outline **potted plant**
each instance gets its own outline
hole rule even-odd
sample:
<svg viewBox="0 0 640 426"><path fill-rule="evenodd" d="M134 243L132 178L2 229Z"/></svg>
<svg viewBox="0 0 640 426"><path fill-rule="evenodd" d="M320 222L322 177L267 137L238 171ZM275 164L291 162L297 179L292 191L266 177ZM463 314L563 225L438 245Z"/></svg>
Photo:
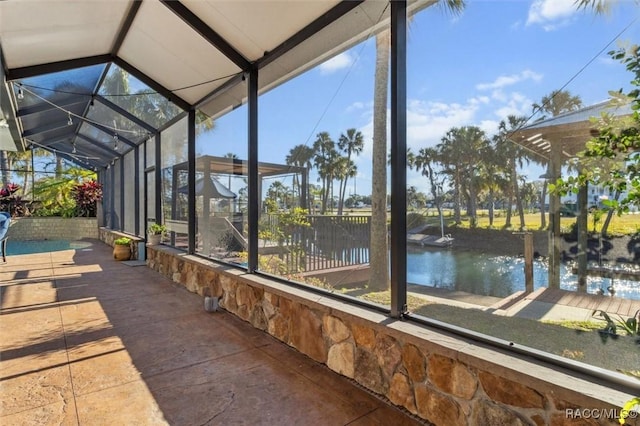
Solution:
<svg viewBox="0 0 640 426"><path fill-rule="evenodd" d="M131 245L132 239L127 237L122 237L114 240L114 246L113 255L114 259L121 261L122 260L129 260L131 256Z"/></svg>
<svg viewBox="0 0 640 426"><path fill-rule="evenodd" d="M147 230L148 236L148 241L147 239L149 245L158 245L161 241L164 234L166 233L167 229L165 225L156 223L150 224Z"/></svg>

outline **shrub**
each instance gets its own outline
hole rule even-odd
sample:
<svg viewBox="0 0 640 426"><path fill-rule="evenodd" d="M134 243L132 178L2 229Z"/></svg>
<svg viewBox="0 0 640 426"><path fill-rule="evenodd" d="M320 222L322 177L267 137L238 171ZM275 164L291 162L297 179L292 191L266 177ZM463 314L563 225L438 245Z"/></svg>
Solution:
<svg viewBox="0 0 640 426"><path fill-rule="evenodd" d="M0 211L4 211L8 212L13 216L23 216L28 215L29 212L24 202L20 196L14 194L20 189L19 185L12 183L8 183L4 188L0 188Z"/></svg>
<svg viewBox="0 0 640 426"><path fill-rule="evenodd" d="M76 203L75 212L76 216L81 217L96 217L97 209L97 202L102 199L102 185L94 180L88 180L75 186L72 191L73 197Z"/></svg>
<svg viewBox="0 0 640 426"><path fill-rule="evenodd" d="M116 239L114 242L115 245L130 245L132 239L127 237L123 237Z"/></svg>
<svg viewBox="0 0 640 426"><path fill-rule="evenodd" d="M165 225L156 223L154 223L148 226L147 233L150 235L163 235L166 233L167 229Z"/></svg>

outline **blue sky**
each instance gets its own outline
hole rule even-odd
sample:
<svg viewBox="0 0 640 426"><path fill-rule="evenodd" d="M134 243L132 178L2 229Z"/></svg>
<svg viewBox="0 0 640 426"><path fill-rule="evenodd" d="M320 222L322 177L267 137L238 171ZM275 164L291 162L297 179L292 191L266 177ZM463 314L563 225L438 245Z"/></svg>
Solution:
<svg viewBox="0 0 640 426"><path fill-rule="evenodd" d="M640 6L631 0L615 2L608 16L597 16L589 11L576 11L574 0L470 1L460 15L453 15L437 7L431 7L414 15L409 30L408 63L408 145L415 151L422 147L436 145L449 128L472 125L479 126L490 136L495 133L499 121L511 114L530 116L533 104L552 91L563 87L581 98L585 106L607 99L609 90L628 89L632 75L619 62L611 60L605 52L619 48L621 42L640 43ZM375 40L370 39L262 96L259 101L260 141L260 161L283 163L290 148L298 144L312 145L318 132L327 130L335 141L348 128L355 127L364 134L366 148L358 160L357 193L370 194L373 80L375 57ZM246 107L218 119L215 131L206 137L206 151L218 155L232 151L242 158L246 157L243 145L246 141ZM410 171L407 183L426 190L424 179ZM531 165L525 172L536 180L540 170Z"/></svg>

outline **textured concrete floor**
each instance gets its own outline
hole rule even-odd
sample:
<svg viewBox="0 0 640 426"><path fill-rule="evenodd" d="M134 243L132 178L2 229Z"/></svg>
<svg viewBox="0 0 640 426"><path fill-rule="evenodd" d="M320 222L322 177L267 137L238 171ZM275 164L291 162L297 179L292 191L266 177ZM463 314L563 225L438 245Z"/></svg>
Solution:
<svg viewBox="0 0 640 426"><path fill-rule="evenodd" d="M233 425L390 425L417 424L414 420L365 392L346 379L227 313L205 313L201 298L178 287L144 266L132 267L112 259L110 247L94 240L90 249L10 256L6 264L0 263L1 312L0 325L0 425Z"/></svg>

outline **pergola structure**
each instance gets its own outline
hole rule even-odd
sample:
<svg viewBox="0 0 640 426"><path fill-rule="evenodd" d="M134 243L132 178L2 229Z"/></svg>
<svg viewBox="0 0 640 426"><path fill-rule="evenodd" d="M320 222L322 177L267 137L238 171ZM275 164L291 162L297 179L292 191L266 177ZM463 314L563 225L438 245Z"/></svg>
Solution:
<svg viewBox="0 0 640 426"><path fill-rule="evenodd" d="M196 161L196 172L197 176L195 192L197 196L203 196L203 218L210 218L210 200L218 198L236 198L236 194L216 180L214 176L241 176L247 179L249 171L247 161L236 158L229 158L204 155L198 157ZM258 192L262 195L263 179L269 177L295 174L300 176L300 206L308 209L308 168L289 165L258 162ZM189 168L189 162L183 162L172 166L172 192L188 192L178 185L180 173L188 174ZM171 221L179 220L178 214L177 199L174 198L171 211ZM257 210L261 210L260 196Z"/></svg>
<svg viewBox="0 0 640 426"><path fill-rule="evenodd" d="M518 144L542 160L547 163L547 172L540 177L553 182L561 177L561 170L566 161L576 157L578 153L584 150L587 141L597 134L598 126L594 119L600 119L604 114L614 117L622 117L632 114L631 104L618 105L609 100L533 123L518 130L511 136L511 140ZM549 287L559 288L560 282L561 245L560 240L560 196L556 194L549 194ZM578 237L578 291L586 291L587 261L587 229L588 199L587 186L582 186L578 193L578 210L577 215Z"/></svg>

